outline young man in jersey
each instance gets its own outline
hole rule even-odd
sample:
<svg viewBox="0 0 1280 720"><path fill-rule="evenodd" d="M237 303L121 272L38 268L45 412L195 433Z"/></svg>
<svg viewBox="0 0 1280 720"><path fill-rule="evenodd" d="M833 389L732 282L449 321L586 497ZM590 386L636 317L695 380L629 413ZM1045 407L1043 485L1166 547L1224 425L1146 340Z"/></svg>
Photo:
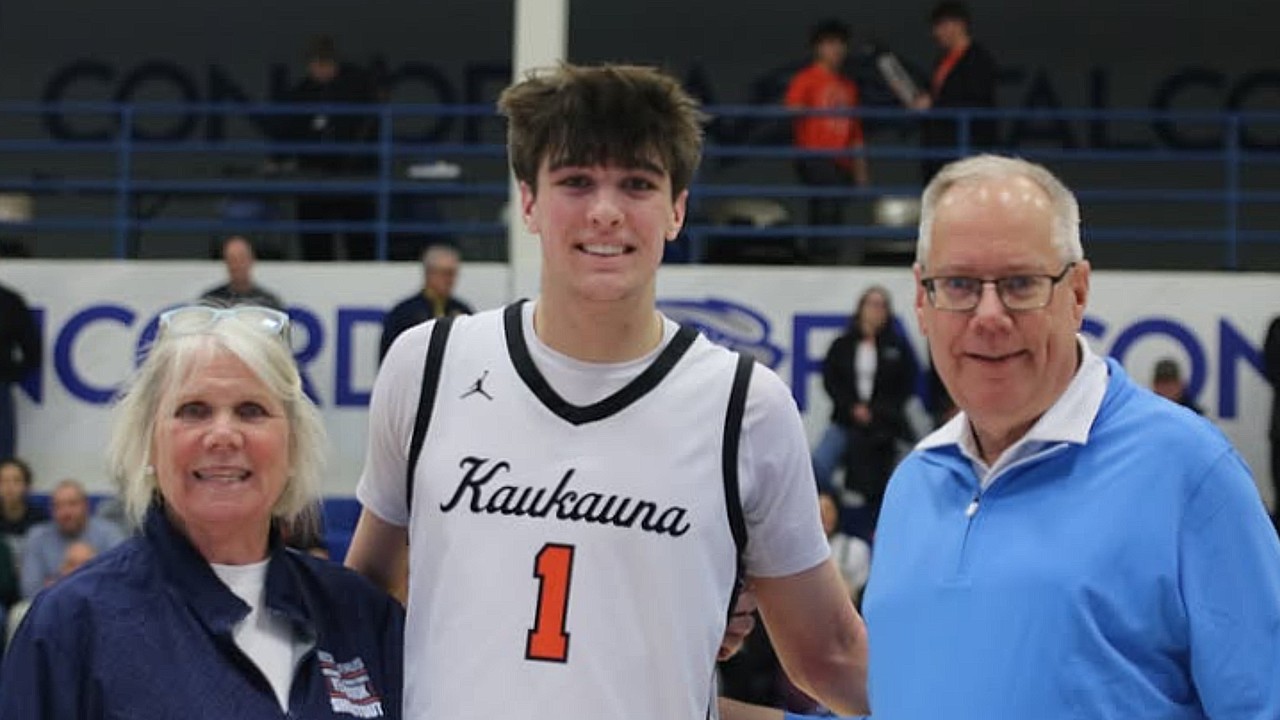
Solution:
<svg viewBox="0 0 1280 720"><path fill-rule="evenodd" d="M673 79L647 67L564 65L512 85L498 103L510 122L509 153L521 191L522 222L542 240L541 294L535 301L410 329L392 345L372 392L368 458L356 493L365 506L346 562L385 587L396 588L409 565L405 717L492 718L702 718L712 714L715 660L738 581L750 582L782 663L798 685L836 710L865 711L866 633L843 588L822 533L803 428L789 392L777 376L678 326L655 310L655 282L664 244L677 236L685 217L687 190L701 152L701 112Z"/></svg>

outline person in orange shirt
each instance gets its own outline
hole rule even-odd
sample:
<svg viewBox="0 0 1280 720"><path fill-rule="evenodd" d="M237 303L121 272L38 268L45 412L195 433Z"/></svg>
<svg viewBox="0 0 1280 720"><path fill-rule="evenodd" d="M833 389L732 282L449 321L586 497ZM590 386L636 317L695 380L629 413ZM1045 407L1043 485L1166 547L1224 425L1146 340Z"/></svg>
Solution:
<svg viewBox="0 0 1280 720"><path fill-rule="evenodd" d="M993 108L996 104L997 67L992 55L971 37L969 10L963 3L947 0L936 5L931 14L932 34L941 51L932 73L929 92L920 94L912 105L917 111L933 108ZM971 121L967 138L961 138L955 118L932 117L926 120L922 127L921 144L923 148L954 148L963 145L972 153L975 149L990 148L996 145L998 129L993 118L981 118ZM923 182L927 184L940 168L955 158L925 158L922 162Z"/></svg>
<svg viewBox="0 0 1280 720"><path fill-rule="evenodd" d="M842 70L849 48L849 27L838 20L827 20L815 26L810 34L814 61L793 77L784 97L787 108L830 110L854 108L858 106L858 87ZM861 150L864 144L862 125L859 118L838 114L798 115L794 121L794 145L800 150ZM800 157L795 163L801 183L813 186L830 186L868 183L868 171L865 157L851 153L849 155ZM841 225L845 197L814 197L809 200L809 225Z"/></svg>

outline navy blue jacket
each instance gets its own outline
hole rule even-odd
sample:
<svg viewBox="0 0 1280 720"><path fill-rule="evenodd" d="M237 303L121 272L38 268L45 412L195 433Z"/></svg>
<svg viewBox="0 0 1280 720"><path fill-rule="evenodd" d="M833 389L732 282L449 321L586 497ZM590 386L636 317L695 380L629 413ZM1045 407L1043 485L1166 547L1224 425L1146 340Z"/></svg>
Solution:
<svg viewBox="0 0 1280 720"><path fill-rule="evenodd" d="M267 680L233 642L232 627L250 611L215 575L205 560L158 508L151 508L142 532L37 595L5 658L0 679L0 720L83 720L136 718L140 720L254 720L270 718L400 718L404 613L398 603L350 570L285 548L273 537L265 587L267 607L291 620L302 636L315 642L299 664L291 690L288 713L283 713Z"/></svg>

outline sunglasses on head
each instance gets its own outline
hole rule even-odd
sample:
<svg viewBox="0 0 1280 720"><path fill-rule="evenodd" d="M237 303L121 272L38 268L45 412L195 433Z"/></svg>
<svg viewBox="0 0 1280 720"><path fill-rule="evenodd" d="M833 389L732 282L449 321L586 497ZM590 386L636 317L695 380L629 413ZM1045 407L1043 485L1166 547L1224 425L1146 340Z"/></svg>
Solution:
<svg viewBox="0 0 1280 720"><path fill-rule="evenodd" d="M286 313L266 307L246 305L227 307L217 307L197 305L174 308L159 315L159 327L161 332L198 332L224 320L232 320L243 323L261 331L282 338L288 345L289 339L290 318Z"/></svg>

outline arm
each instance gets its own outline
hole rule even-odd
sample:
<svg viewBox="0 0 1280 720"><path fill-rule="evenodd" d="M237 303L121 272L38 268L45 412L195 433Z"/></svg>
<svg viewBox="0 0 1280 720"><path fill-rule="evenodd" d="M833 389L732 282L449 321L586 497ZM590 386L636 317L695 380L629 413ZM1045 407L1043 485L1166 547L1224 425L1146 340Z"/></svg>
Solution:
<svg viewBox="0 0 1280 720"><path fill-rule="evenodd" d="M44 587L46 578L46 568L40 556L39 550L43 544L44 532L32 529L23 545L23 551L22 566L19 574L22 599L31 599Z"/></svg>
<svg viewBox="0 0 1280 720"><path fill-rule="evenodd" d="M1186 614L1190 649L1188 670L1207 717L1217 720L1280 717L1280 634L1276 630L1280 625L1280 542L1261 505L1256 486L1243 462L1233 450L1227 449L1203 474L1201 484L1184 503L1186 517L1179 541L1179 585Z"/></svg>
<svg viewBox="0 0 1280 720"><path fill-rule="evenodd" d="M721 720L820 720L819 716L798 715L784 712L778 709L752 705L723 697L718 699Z"/></svg>
<svg viewBox="0 0 1280 720"><path fill-rule="evenodd" d="M1276 390L1280 393L1280 316L1277 316L1270 324L1264 344L1264 375Z"/></svg>
<svg viewBox="0 0 1280 720"><path fill-rule="evenodd" d="M859 186L864 187L870 184L868 164L866 157L861 154L853 158L852 167L854 182ZM864 148L860 144L856 149L861 152Z"/></svg>
<svg viewBox="0 0 1280 720"><path fill-rule="evenodd" d="M408 580L408 540L406 528L388 523L366 508L361 513L344 564L362 575L404 604L407 600Z"/></svg>
<svg viewBox="0 0 1280 720"><path fill-rule="evenodd" d="M786 577L753 579L753 588L759 600L762 617L780 661L789 678L802 690L838 712L852 714L868 712L866 687L868 652L865 626L852 605L839 573L829 558L812 569Z"/></svg>
<svg viewBox="0 0 1280 720"><path fill-rule="evenodd" d="M722 697L718 699L720 720L783 720L785 716L782 710L747 704L739 701Z"/></svg>

